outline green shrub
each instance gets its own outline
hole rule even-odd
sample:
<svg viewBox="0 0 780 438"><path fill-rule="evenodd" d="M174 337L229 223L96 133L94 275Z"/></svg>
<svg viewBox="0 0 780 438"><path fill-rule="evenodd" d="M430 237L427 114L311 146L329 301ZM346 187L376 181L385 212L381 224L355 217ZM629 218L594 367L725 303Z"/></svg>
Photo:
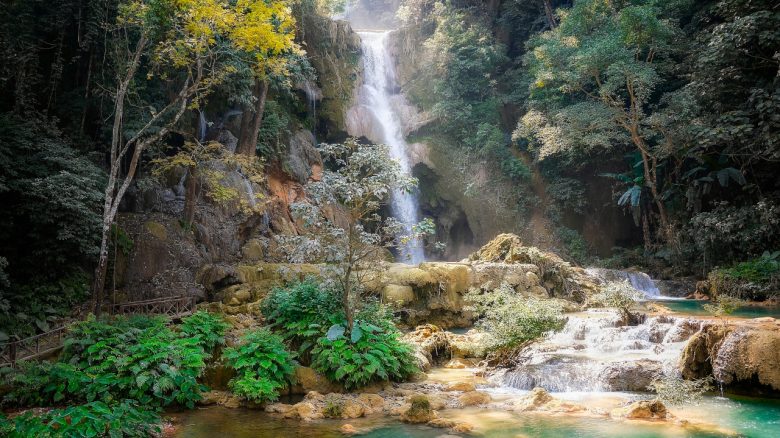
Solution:
<svg viewBox="0 0 780 438"><path fill-rule="evenodd" d="M184 318L178 328L181 336L196 339L200 347L208 354L212 354L217 346L225 345L225 335L230 326L221 316L204 311L199 311L191 315Z"/></svg>
<svg viewBox="0 0 780 438"><path fill-rule="evenodd" d="M465 296L471 307L480 316L476 326L491 335L487 346L490 351L503 350L509 350L541 337L550 332L559 331L564 327L566 320L562 313L562 306L556 301L525 297L517 293L509 285L503 284L498 288L492 291L472 290Z"/></svg>
<svg viewBox="0 0 780 438"><path fill-rule="evenodd" d="M759 283L764 283L769 281L780 273L780 251L775 251L771 253L767 252L762 253L762 256L743 262L739 263L728 269L721 270L725 275L737 280Z"/></svg>
<svg viewBox="0 0 780 438"><path fill-rule="evenodd" d="M135 437L146 438L161 433L161 419L155 411L143 408L133 401L125 400L120 403L112 405L97 401L82 405L52 410L40 415L25 413L11 420L0 415L0 433L11 438L46 438L65 437L69 438L104 437L117 438L124 437L131 438Z"/></svg>
<svg viewBox="0 0 780 438"><path fill-rule="evenodd" d="M281 337L265 329L260 329L249 332L242 337L240 345L225 349L223 357L229 366L236 370L237 376L229 381L229 386L235 394L241 397L258 403L277 400L279 396L279 391L292 382L294 374L294 364L292 355L286 350Z"/></svg>
<svg viewBox="0 0 780 438"><path fill-rule="evenodd" d="M274 289L262 302L261 311L272 329L281 333L285 341L297 349L299 356L305 356L315 344L317 339L323 335L331 325L343 319L343 313L341 309L341 300L338 293L322 287L313 281L308 280L287 287Z"/></svg>
<svg viewBox="0 0 780 438"><path fill-rule="evenodd" d="M10 388L3 398L3 405L22 406L46 406L67 401L84 401L86 397L86 389L92 382L92 378L71 364L30 361L23 361L5 377L5 382Z"/></svg>
<svg viewBox="0 0 780 438"><path fill-rule="evenodd" d="M410 347L399 340L399 332L393 327L383 327L360 320L357 320L348 338L344 336L345 331L343 325L333 325L327 335L320 338L312 353L313 358L312 365L314 369L323 374L331 381L340 383L350 390L362 387L374 382L388 380L402 381L418 370Z"/></svg>
<svg viewBox="0 0 780 438"><path fill-rule="evenodd" d="M636 289L626 280L619 282L608 282L602 286L599 292L591 297L591 304L597 306L617 308L628 322L634 318L630 308L636 304L636 302L644 297L644 294Z"/></svg>
<svg viewBox="0 0 780 438"><path fill-rule="evenodd" d="M109 402L113 400L130 399L136 400L145 405L166 406L175 402L192 408L205 388L196 381L204 369L206 355L197 338L182 338L165 325L163 318L136 317L132 318L117 318L110 321L91 318L76 325L66 340L61 360L68 362L92 377L94 381L86 389L86 400L100 400Z"/></svg>

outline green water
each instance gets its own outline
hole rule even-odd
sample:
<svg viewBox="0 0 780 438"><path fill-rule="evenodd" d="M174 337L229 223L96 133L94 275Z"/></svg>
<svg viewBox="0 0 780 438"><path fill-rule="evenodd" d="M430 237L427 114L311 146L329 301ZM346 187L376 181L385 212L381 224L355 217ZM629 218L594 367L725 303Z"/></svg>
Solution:
<svg viewBox="0 0 780 438"><path fill-rule="evenodd" d="M780 401L761 400L741 398L720 398L708 397L701 406L675 411L677 417L690 419L693 424L708 423L716 428L681 427L667 424L653 424L617 421L603 418L588 418L568 416L547 416L539 414L517 414L500 411L474 409L441 411L441 416L450 417L473 424L476 428L472 436L494 438L538 437L542 438L563 437L595 438L599 437L656 438L678 437L693 438L725 437L774 438L780 437ZM373 418L349 420L322 420L306 423L295 420L284 420L259 411L215 407L196 410L175 416L180 428L177 437L196 438L218 437L223 438L281 438L285 437L318 438L342 437L338 430L341 425L348 423L364 433L358 436L370 438L435 438L449 435L446 429L401 424L389 418Z"/></svg>
<svg viewBox="0 0 780 438"><path fill-rule="evenodd" d="M676 313L701 316L710 314L704 310L703 306L709 302L705 300L659 300L655 301ZM780 318L780 306L744 306L737 309L731 316L742 318L750 318L769 317Z"/></svg>

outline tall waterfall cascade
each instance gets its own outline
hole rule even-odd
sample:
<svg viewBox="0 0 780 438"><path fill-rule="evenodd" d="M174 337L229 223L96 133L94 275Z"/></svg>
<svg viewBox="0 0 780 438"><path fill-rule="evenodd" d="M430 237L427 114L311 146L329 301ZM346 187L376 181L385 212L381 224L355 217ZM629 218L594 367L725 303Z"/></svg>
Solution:
<svg viewBox="0 0 780 438"><path fill-rule="evenodd" d="M411 175L411 167L408 151L408 145L405 139L400 116L391 101L397 88L393 63L387 46L389 31L362 31L358 33L362 41L364 72L363 84L359 92L357 102L348 115L348 129L352 135L363 135L375 143L388 145L391 157L400 164L402 172ZM416 194L395 190L391 197L391 211L394 217L404 225L405 230L404 234L410 234L413 225L419 222L419 204ZM417 264L425 260L422 246L418 239L399 240L400 261L407 263Z"/></svg>

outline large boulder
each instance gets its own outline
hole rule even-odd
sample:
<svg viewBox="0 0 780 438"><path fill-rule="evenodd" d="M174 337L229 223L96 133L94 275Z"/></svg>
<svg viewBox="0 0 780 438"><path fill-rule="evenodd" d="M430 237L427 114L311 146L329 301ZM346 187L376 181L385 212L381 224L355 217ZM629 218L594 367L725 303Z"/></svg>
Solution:
<svg viewBox="0 0 780 438"><path fill-rule="evenodd" d="M663 374L663 365L660 361L644 360L612 362L601 373L598 380L602 382L608 387L610 391L632 391L641 392L646 391L651 382L659 377Z"/></svg>
<svg viewBox="0 0 780 438"><path fill-rule="evenodd" d="M683 376L690 379L705 377L711 375L719 382L733 391L756 394L780 394L780 327L776 324L755 324L741 323L735 325L713 324L705 327L688 341L681 356L680 365Z"/></svg>

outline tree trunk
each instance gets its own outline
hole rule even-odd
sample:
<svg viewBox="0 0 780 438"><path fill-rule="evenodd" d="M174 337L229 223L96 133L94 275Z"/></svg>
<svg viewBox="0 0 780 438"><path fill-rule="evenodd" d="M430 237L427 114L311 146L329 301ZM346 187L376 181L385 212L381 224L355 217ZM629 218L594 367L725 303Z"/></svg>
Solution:
<svg viewBox="0 0 780 438"><path fill-rule="evenodd" d="M269 82L256 79L253 93L256 99L255 107L253 113L246 105L242 118L238 145L236 149L236 153L251 156L255 155L257 140L261 126L269 87Z"/></svg>
<svg viewBox="0 0 780 438"><path fill-rule="evenodd" d="M259 136L259 131L262 125L262 122L266 100L269 88L269 82L266 80L256 84L260 92L258 98L256 106L252 128L250 135L250 149L247 154L248 155L254 156L255 154L257 140Z"/></svg>
<svg viewBox="0 0 780 438"><path fill-rule="evenodd" d="M554 15L553 9L550 0L542 0L544 7L546 20L551 29L556 29L557 25Z"/></svg>

